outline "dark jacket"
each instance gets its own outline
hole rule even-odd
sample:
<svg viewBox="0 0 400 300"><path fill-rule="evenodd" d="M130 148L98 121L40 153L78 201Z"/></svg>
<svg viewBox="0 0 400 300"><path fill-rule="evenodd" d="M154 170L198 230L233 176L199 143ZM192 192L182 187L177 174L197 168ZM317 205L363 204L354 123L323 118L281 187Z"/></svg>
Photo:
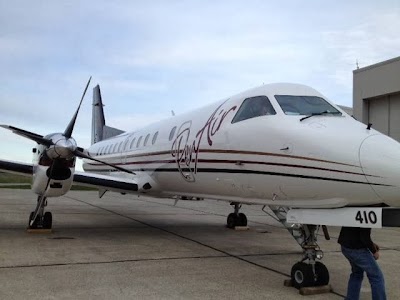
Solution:
<svg viewBox="0 0 400 300"><path fill-rule="evenodd" d="M372 242L371 237L371 228L348 227L342 227L341 231L339 236L338 243L347 248L353 249L357 249L368 248L374 254L377 250L376 245Z"/></svg>

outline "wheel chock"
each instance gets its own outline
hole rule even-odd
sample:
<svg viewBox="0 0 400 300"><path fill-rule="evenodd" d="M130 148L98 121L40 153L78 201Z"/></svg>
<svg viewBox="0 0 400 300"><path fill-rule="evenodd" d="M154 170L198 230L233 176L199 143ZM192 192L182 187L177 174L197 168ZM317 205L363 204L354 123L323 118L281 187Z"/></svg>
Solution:
<svg viewBox="0 0 400 300"><path fill-rule="evenodd" d="M304 287L299 289L299 293L302 295L315 295L319 294L330 293L332 290L331 286L329 283L328 285L312 287Z"/></svg>
<svg viewBox="0 0 400 300"><path fill-rule="evenodd" d="M329 285L310 287L304 287L299 289L299 294L304 296L309 295L315 295L319 294L330 293L332 290L332 288L330 284L327 284ZM292 281L291 279L287 279L285 280L284 281L284 286L287 287L293 287Z"/></svg>
<svg viewBox="0 0 400 300"><path fill-rule="evenodd" d="M50 234L52 233L52 229L47 229L39 228L37 229L27 228L27 233L38 234Z"/></svg>
<svg viewBox="0 0 400 300"><path fill-rule="evenodd" d="M291 279L287 279L285 280L284 281L284 286L287 287L293 287L292 280Z"/></svg>
<svg viewBox="0 0 400 300"><path fill-rule="evenodd" d="M250 229L249 226L235 226L234 229L236 231L246 231Z"/></svg>

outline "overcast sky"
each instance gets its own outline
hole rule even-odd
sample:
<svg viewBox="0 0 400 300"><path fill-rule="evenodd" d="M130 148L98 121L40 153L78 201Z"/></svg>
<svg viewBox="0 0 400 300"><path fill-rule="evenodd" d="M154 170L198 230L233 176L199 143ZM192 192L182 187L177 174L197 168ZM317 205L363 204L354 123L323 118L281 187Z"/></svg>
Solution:
<svg viewBox="0 0 400 300"><path fill-rule="evenodd" d="M356 67L356 60L363 67L385 60L400 56L400 0L326 1L227 1L100 1L12 1L0 0L0 124L9 124L45 135L52 132L63 132L75 110L89 76L93 76L92 83L79 116L74 136L80 146L90 146L92 89L97 82L101 87L108 125L132 131L155 120L169 117L172 109L178 114L265 83L290 82L310 85L338 104L352 106L352 72ZM0 159L31 162L31 148L35 145L0 128Z"/></svg>

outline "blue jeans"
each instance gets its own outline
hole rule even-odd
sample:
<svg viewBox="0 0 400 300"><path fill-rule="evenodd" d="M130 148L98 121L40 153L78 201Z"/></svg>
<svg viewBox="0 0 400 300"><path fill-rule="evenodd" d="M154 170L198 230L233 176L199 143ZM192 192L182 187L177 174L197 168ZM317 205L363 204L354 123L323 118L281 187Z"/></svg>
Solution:
<svg viewBox="0 0 400 300"><path fill-rule="evenodd" d="M373 255L367 248L359 249L350 249L342 246L341 248L343 255L349 260L352 270L348 283L348 288L347 293L346 300L358 300L360 296L360 291L363 278L364 272L366 272L368 278L371 286L373 300L385 300L386 298L384 279L383 275Z"/></svg>

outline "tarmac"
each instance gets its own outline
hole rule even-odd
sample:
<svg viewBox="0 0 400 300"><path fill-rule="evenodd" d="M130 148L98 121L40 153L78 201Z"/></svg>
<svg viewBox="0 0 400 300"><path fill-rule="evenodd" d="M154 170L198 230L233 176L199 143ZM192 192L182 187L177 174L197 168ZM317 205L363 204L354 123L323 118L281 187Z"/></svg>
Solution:
<svg viewBox="0 0 400 300"><path fill-rule="evenodd" d="M292 265L301 258L301 249L288 232L276 221L261 210L261 206L243 206L242 211L248 216L249 230L237 231L225 227L226 217L233 210L228 203L208 200L200 201L179 201L174 207L174 200L108 193L100 200L96 191L72 191L62 197L49 199L47 210L53 213L53 233L26 233L29 213L35 208L36 196L29 190L0 189L0 299L275 299L344 299L351 267L341 253L337 241L339 228L329 228L332 240L326 241L321 234L319 243L325 255L323 261L330 270L332 293L302 297L295 288L283 286L284 280L288 279ZM399 277L400 259L400 229L396 228L373 229L373 239L381 248L381 257L378 261L385 276L388 299L397 299L400 291ZM371 299L371 291L366 277L361 290L361 299Z"/></svg>

